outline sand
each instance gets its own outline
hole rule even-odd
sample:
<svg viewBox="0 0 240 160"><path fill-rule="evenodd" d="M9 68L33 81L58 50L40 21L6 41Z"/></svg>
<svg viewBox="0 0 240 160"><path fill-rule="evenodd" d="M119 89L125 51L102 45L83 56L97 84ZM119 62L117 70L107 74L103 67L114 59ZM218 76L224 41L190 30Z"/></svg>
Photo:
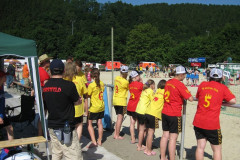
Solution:
<svg viewBox="0 0 240 160"><path fill-rule="evenodd" d="M103 143L102 147L98 147L97 149L92 149L86 150L86 145L90 142L90 138L87 129L86 123L84 124L83 131L83 137L81 141L83 149L83 153L84 159L109 159L142 160L152 159L151 160L159 159L160 151L159 145L162 134L162 126L160 120L160 128L155 130L155 137L153 141L153 146L158 155L154 156L148 156L144 155L143 151L136 151L136 144L130 144L130 138L129 127L130 121L129 116L125 115L125 118L121 130L121 134L124 135L125 140L113 140L113 131L104 131ZM235 116L240 114L240 110L238 109L233 110L229 107L226 111L231 111L235 114L228 115L227 112L222 112L220 117L221 121L221 126L223 138L222 151L223 160L233 159L235 160L240 159L239 150L240 152L240 116ZM184 152L184 159L195 159L196 142L195 135L192 124L196 110L197 102L188 102L187 107L186 113L187 113L186 119ZM112 77L111 72L101 72L100 79L106 84L112 84ZM207 144L204 155L205 159L212 159L213 154L209 142ZM38 148L36 148L43 159L46 159L45 145L41 144ZM194 97L197 91L197 87L188 87L188 88ZM115 110L112 108L112 114L113 118L112 121L115 125L116 119ZM179 152L181 136L180 133L177 143L177 151ZM156 78L151 78L155 81L156 85L162 78ZM114 72L114 77L120 74L118 72ZM146 82L148 78L143 77L143 82ZM239 87L235 90L239 97L238 89L239 92ZM200 76L200 81L204 80L201 74ZM162 72L159 76L163 77ZM178 160L179 153L176 157ZM167 80L170 78L163 78Z"/></svg>

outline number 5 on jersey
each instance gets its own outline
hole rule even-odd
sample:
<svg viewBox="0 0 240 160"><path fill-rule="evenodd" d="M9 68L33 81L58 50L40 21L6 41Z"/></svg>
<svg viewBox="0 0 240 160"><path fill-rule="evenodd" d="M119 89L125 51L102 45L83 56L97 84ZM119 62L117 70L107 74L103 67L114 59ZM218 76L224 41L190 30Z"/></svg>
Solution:
<svg viewBox="0 0 240 160"><path fill-rule="evenodd" d="M206 94L205 96L205 100L206 104L204 104L205 109L206 108L210 106L210 101L212 97L212 95Z"/></svg>

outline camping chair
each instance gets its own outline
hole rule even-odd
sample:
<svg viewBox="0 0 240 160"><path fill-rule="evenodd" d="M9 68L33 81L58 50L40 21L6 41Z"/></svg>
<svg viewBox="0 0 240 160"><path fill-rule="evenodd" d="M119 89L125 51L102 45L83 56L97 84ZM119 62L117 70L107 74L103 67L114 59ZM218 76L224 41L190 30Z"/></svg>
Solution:
<svg viewBox="0 0 240 160"><path fill-rule="evenodd" d="M31 124L35 118L35 112L34 105L35 99L33 96L21 95L21 105L19 106L14 107L6 109L8 110L7 114L10 110L13 114L15 109L21 107L21 111L20 114L14 116L10 115L8 115L10 121L14 129L14 137L17 138L26 138L30 137L35 136L37 131L35 129L33 124Z"/></svg>
<svg viewBox="0 0 240 160"><path fill-rule="evenodd" d="M21 107L21 111L19 115L13 116L11 116L9 117L11 122L20 122L29 121L29 122L33 121L35 117L35 113L34 104L35 98L31 96L23 95L21 95L21 105L16 107L13 107L13 109L20 107ZM11 108L8 110L12 110Z"/></svg>

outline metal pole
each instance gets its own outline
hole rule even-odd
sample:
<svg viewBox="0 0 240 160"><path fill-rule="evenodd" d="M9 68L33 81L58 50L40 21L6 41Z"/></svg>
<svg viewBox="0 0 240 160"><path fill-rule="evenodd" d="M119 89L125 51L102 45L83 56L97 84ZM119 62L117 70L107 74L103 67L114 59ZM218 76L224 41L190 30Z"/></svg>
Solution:
<svg viewBox="0 0 240 160"><path fill-rule="evenodd" d="M111 29L111 52L112 66L112 85L114 85L114 64L113 66L114 56L113 58L114 54L114 50L113 52L114 47L113 40L113 26Z"/></svg>
<svg viewBox="0 0 240 160"><path fill-rule="evenodd" d="M182 130L181 139L180 154L180 160L183 160L184 144L185 133L185 129L186 115L186 106L187 102L188 101L184 100L183 107L182 122Z"/></svg>
<svg viewBox="0 0 240 160"><path fill-rule="evenodd" d="M113 41L114 43L113 38L114 38L113 35L113 26L111 29L111 49L112 55L111 53L112 65L112 86L114 86L114 67L113 63L114 59L114 46ZM113 93L114 87L110 87L110 90L112 91L109 92L111 97L110 98L111 103L109 104L111 104L110 106L111 110L110 108L111 113L110 111L111 117L111 121L112 119L112 109L113 105L112 107L113 101Z"/></svg>

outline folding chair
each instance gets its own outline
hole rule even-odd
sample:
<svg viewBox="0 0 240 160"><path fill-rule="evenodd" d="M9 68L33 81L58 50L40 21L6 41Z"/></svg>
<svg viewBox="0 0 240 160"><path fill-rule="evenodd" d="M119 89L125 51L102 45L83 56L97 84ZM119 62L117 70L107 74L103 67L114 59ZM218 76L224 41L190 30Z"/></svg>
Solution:
<svg viewBox="0 0 240 160"><path fill-rule="evenodd" d="M32 96L25 95L21 95L21 105L16 107L8 108L8 112L11 111L14 113L14 109L21 107L21 111L20 114L13 116L9 115L10 122L11 122L14 129L14 137L17 138L26 138L30 137L35 136L37 132L36 129L32 123L35 118L35 111L34 106L35 98Z"/></svg>

